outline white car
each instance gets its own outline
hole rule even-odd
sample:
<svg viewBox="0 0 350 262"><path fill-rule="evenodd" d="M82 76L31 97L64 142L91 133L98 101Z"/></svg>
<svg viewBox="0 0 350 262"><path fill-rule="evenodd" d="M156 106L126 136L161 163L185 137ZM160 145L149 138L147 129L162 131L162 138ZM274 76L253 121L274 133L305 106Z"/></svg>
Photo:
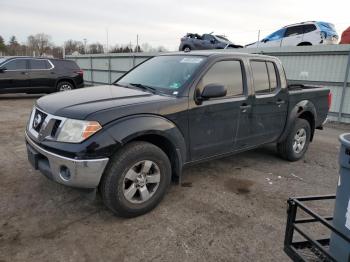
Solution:
<svg viewBox="0 0 350 262"><path fill-rule="evenodd" d="M290 46L307 46L325 44L336 44L338 41L338 35L333 24L325 22L310 21L286 26L271 34L260 41L244 46L247 48L271 47Z"/></svg>

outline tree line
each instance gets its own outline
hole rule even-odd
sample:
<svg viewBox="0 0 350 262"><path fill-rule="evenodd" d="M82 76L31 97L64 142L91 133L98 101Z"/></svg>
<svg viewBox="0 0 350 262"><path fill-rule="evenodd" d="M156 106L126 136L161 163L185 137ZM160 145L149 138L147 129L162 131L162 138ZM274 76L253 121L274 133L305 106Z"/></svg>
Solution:
<svg viewBox="0 0 350 262"><path fill-rule="evenodd" d="M0 38L0 56L47 56L57 58L63 58L64 55L81 54L91 54L112 53L121 53L144 52L161 52L168 51L163 46L153 47L149 43L144 43L140 45L124 44L116 44L108 49L110 50L105 50L105 48L102 44L98 42L87 44L86 41L78 41L70 39L64 42L63 46L58 46L53 43L51 36L44 33L37 33L39 34L29 35L25 43L19 43L16 36L11 36L7 43L1 35Z"/></svg>

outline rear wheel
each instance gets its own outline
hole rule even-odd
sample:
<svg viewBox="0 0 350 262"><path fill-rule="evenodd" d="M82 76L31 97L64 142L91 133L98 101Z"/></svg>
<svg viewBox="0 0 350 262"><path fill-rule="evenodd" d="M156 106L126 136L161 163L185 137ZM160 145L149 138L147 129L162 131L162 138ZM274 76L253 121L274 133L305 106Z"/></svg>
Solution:
<svg viewBox="0 0 350 262"><path fill-rule="evenodd" d="M73 84L70 84L72 83L65 81L61 81L63 82L59 82L57 85L57 91L60 92L73 90L74 88Z"/></svg>
<svg viewBox="0 0 350 262"><path fill-rule="evenodd" d="M164 196L171 180L171 164L166 154L161 149L154 145L146 142L133 142L127 145L112 158L109 166L106 170L100 185L100 191L104 202L107 207L117 215L125 217L133 217L141 215L148 212L158 205Z"/></svg>
<svg viewBox="0 0 350 262"><path fill-rule="evenodd" d="M303 119L298 118L295 123L294 127L289 133L285 140L277 144L278 151L282 158L291 161L296 161L302 158L307 150L310 142L311 130L309 122Z"/></svg>

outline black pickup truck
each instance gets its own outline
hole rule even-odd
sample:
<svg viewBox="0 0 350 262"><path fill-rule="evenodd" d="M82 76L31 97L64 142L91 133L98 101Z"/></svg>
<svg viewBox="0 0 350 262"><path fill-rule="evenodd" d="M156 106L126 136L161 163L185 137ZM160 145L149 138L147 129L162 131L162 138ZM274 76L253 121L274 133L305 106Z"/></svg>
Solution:
<svg viewBox="0 0 350 262"><path fill-rule="evenodd" d="M143 214L151 210L161 201L172 179L176 182L180 180L183 167L187 165L248 150L269 143L276 143L278 151L283 158L293 162L302 158L313 138L315 129L321 129L328 113L330 102L330 93L328 89L302 86L288 86L281 62L275 57L224 52L197 52L187 53L181 52L161 55L150 59L131 70L119 79L112 85L100 86L48 95L37 100L30 117L26 131L26 141L29 160L33 166L54 181L68 186L98 190L106 206L120 216L131 217Z"/></svg>

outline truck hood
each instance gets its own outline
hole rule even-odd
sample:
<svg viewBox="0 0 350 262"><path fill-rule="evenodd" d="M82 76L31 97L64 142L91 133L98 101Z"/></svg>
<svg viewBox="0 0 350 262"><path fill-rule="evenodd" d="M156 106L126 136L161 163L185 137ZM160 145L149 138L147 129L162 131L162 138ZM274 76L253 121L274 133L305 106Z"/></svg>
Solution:
<svg viewBox="0 0 350 262"><path fill-rule="evenodd" d="M57 93L45 96L37 100L36 106L47 113L57 116L65 117L73 119L85 119L90 115L105 110L116 108L134 106L137 104L152 103L163 100L172 99L171 97L154 94L140 90L127 88L111 85L107 85L103 86L100 86L85 88L64 92Z"/></svg>

